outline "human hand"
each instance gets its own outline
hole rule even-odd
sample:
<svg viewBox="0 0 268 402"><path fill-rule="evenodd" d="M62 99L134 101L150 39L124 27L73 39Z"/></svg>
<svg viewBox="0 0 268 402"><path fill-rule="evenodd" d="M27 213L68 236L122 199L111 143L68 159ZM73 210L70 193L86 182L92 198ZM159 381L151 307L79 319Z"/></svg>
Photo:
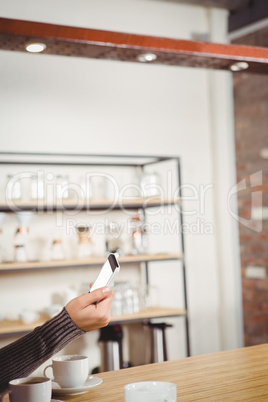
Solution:
<svg viewBox="0 0 268 402"><path fill-rule="evenodd" d="M114 294L112 290L108 287L103 287L89 293L85 293L71 300L65 307L66 310L75 324L84 331L90 331L99 328L107 326L110 320L110 313L111 305L113 298ZM97 304L93 304L97 302Z"/></svg>

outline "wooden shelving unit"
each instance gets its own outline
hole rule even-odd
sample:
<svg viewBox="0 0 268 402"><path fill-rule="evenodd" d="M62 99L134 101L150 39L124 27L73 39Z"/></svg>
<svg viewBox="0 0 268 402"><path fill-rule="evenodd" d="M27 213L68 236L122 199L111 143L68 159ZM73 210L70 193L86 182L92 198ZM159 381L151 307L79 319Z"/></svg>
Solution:
<svg viewBox="0 0 268 402"><path fill-rule="evenodd" d="M169 170L171 162L178 185L175 191L166 192L170 197L126 197L122 199L96 199L84 200L64 199L59 203L28 201L0 202L0 211L11 214L21 211L33 211L37 216L47 212L55 212L74 211L78 213L83 211L87 213L96 210L104 214L107 210L111 212L115 210L120 211L124 214L128 210L141 210L146 223L146 210L152 208L159 208L172 206L178 214L178 221L182 224L182 216L180 182L180 162L178 157L124 155L89 155L16 153L0 152L0 165L8 165L19 166L29 165L34 166L81 166L85 171L92 167L100 166L108 172L113 168L125 168L138 169L139 172L146 171L145 167L168 162ZM112 317L111 324L117 324L148 321L152 319L170 317L184 317L185 323L187 356L190 355L186 286L186 273L184 257L184 244L182 232L178 231L178 248L179 252L150 254L122 255L119 259L120 265L143 264L142 274L148 286L150 282L149 277L153 273L153 269L149 271L152 262L167 262L173 260L178 262L178 268L181 272L184 290L184 302L182 308L176 308L156 307L140 311L139 313ZM91 268L95 266L101 266L105 260L105 255L84 260L75 259L51 261L33 261L24 263L6 262L0 264L0 275L9 275L27 272L34 273L40 271L47 271L83 268ZM38 321L30 324L24 324L20 321L0 321L0 337L23 334L44 323L48 317L42 316ZM1 18L0 20L0 43L1 41Z"/></svg>

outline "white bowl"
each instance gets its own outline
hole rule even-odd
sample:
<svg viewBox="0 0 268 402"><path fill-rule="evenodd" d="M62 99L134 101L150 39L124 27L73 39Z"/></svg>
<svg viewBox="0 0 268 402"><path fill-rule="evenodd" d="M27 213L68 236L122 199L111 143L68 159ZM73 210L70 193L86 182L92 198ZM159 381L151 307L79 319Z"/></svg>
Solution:
<svg viewBox="0 0 268 402"><path fill-rule="evenodd" d="M38 312L30 310L24 310L19 313L19 316L22 322L26 324L32 323L36 321L40 318L40 314Z"/></svg>
<svg viewBox="0 0 268 402"><path fill-rule="evenodd" d="M124 389L125 402L176 402L177 390L176 384L167 382L159 381L142 381L144 382L139 382L127 384Z"/></svg>
<svg viewBox="0 0 268 402"><path fill-rule="evenodd" d="M52 318L59 313L60 313L63 308L63 306L58 304L54 304L52 305L51 305L45 308L43 312L44 312L44 314L51 318Z"/></svg>

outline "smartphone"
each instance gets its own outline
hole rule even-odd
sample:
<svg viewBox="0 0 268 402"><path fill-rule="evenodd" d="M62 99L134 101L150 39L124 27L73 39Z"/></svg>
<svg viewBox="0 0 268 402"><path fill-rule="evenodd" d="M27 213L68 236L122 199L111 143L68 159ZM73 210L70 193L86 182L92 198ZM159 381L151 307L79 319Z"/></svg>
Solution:
<svg viewBox="0 0 268 402"><path fill-rule="evenodd" d="M111 287L113 284L120 270L120 268L116 255L111 253L108 257L103 266L95 281L90 289L90 292L99 288L102 287L106 286Z"/></svg>

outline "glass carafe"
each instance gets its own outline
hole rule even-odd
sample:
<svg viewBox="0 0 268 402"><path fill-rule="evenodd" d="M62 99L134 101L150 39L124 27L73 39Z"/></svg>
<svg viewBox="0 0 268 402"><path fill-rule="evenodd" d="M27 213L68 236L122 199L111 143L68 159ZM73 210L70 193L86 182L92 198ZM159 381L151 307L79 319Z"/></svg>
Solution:
<svg viewBox="0 0 268 402"><path fill-rule="evenodd" d="M141 254L146 253L147 249L147 236L143 221L139 215L136 215L132 217L131 222L132 233L131 234L132 250L132 254L136 255L137 254Z"/></svg>
<svg viewBox="0 0 268 402"><path fill-rule="evenodd" d="M80 259L89 259L92 254L92 244L90 236L90 225L77 225L76 227L76 231L78 235L78 243L77 258Z"/></svg>
<svg viewBox="0 0 268 402"><path fill-rule="evenodd" d="M27 255L26 249L26 245L28 234L28 228L24 227L19 227L21 228L18 228L15 234L14 243L14 260L17 262L25 262L28 260Z"/></svg>
<svg viewBox="0 0 268 402"><path fill-rule="evenodd" d="M107 254L110 253L118 253L120 254L121 243L120 234L120 228L118 224L114 222L109 222L106 226L106 237L105 241L106 245L106 250Z"/></svg>

